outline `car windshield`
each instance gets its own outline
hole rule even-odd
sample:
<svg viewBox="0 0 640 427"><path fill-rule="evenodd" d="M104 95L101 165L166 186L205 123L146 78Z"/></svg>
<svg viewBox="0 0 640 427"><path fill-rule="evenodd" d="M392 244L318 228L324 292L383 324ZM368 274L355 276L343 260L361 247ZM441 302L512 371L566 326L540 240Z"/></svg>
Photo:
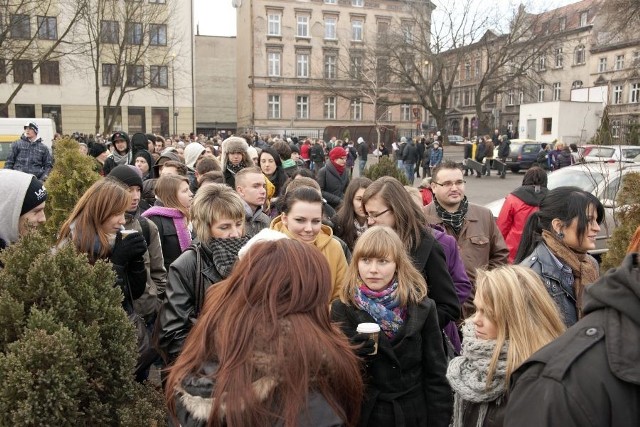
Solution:
<svg viewBox="0 0 640 427"><path fill-rule="evenodd" d="M586 154L585 152L585 156L596 157L607 158L611 158L616 150L614 148L602 147L592 147Z"/></svg>
<svg viewBox="0 0 640 427"><path fill-rule="evenodd" d="M633 160L636 156L640 155L640 147L636 148L622 149L622 156L624 159L628 159Z"/></svg>
<svg viewBox="0 0 640 427"><path fill-rule="evenodd" d="M603 181L604 177L602 173L586 169L563 168L548 175L548 189L552 189L564 186L575 186L587 192L591 192Z"/></svg>

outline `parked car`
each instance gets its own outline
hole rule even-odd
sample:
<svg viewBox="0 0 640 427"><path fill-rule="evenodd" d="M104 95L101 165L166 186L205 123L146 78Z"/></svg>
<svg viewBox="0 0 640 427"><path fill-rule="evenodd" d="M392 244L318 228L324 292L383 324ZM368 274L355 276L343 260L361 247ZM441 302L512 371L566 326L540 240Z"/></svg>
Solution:
<svg viewBox="0 0 640 427"><path fill-rule="evenodd" d="M597 145L584 145L581 155L585 162L605 162L614 163L620 161L624 161L633 162L634 158L640 154L640 146L624 145L613 145L609 146Z"/></svg>
<svg viewBox="0 0 640 427"><path fill-rule="evenodd" d="M541 148L541 143L532 140L522 139L512 139L510 146L510 153L506 161L506 165L514 174L522 170L529 169L536 160L538 154ZM494 158L499 159L498 153L499 147L495 147L494 152Z"/></svg>
<svg viewBox="0 0 640 427"><path fill-rule="evenodd" d="M464 139L462 136L458 135L448 135L447 137L449 145L461 145L464 143Z"/></svg>
<svg viewBox="0 0 640 427"><path fill-rule="evenodd" d="M575 186L592 193L602 202L605 209L605 220L601 226L601 230L596 239L596 249L589 252L593 255L598 255L604 253L608 250L608 241L615 227L614 210L621 208L616 206L616 198L624 175L631 173L640 173L640 163L588 163L568 166L548 174L548 188L552 189L564 186ZM497 219L505 199L502 198L484 205L492 211L493 216Z"/></svg>

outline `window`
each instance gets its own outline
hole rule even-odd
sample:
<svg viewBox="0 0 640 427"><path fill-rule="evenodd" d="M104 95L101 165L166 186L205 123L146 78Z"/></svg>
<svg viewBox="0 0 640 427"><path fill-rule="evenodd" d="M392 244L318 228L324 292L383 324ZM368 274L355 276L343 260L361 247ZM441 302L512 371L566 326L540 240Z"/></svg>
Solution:
<svg viewBox="0 0 640 427"><path fill-rule="evenodd" d="M470 92L469 90L465 90L463 93L463 105L466 106L471 105L471 101Z"/></svg>
<svg viewBox="0 0 640 427"><path fill-rule="evenodd" d="M127 44L132 45L142 45L143 41L143 34L142 23L130 22L125 24L125 28L126 40Z"/></svg>
<svg viewBox="0 0 640 427"><path fill-rule="evenodd" d="M149 24L149 41L150 45L165 46L167 45L167 28L165 24Z"/></svg>
<svg viewBox="0 0 640 427"><path fill-rule="evenodd" d="M620 120L612 120L611 123L611 136L614 138L619 138L620 134L620 130L621 122Z"/></svg>
<svg viewBox="0 0 640 427"><path fill-rule="evenodd" d="M360 42L363 41L363 21L361 20L355 20L351 22L352 28L352 41L356 41Z"/></svg>
<svg viewBox="0 0 640 427"><path fill-rule="evenodd" d="M150 82L152 87L167 88L168 86L168 67L164 66L150 65Z"/></svg>
<svg viewBox="0 0 640 427"><path fill-rule="evenodd" d="M268 95L268 119L280 119L281 115L281 110L280 95Z"/></svg>
<svg viewBox="0 0 640 427"><path fill-rule="evenodd" d="M105 106L103 109L103 119L105 124L112 120L112 129L122 129L122 112L120 107L109 107Z"/></svg>
<svg viewBox="0 0 640 427"><path fill-rule="evenodd" d="M128 130L131 134L140 132L142 133L146 132L145 109L144 107L128 107Z"/></svg>
<svg viewBox="0 0 640 427"><path fill-rule="evenodd" d="M48 40L57 40L57 17L37 16L38 32L38 38Z"/></svg>
<svg viewBox="0 0 640 427"><path fill-rule="evenodd" d="M599 58L598 68L598 72L601 73L605 72L607 69L607 59L606 57L604 58Z"/></svg>
<svg viewBox="0 0 640 427"><path fill-rule="evenodd" d="M409 44L409 45L413 43L413 30L412 26L410 22L403 22L402 25L402 29L403 41L405 44Z"/></svg>
<svg viewBox="0 0 640 427"><path fill-rule="evenodd" d="M559 101L561 96L561 83L559 82L555 82L557 83L553 83L553 100L555 101Z"/></svg>
<svg viewBox="0 0 640 427"><path fill-rule="evenodd" d="M613 104L621 104L622 102L622 98L623 86L621 85L615 85L613 89Z"/></svg>
<svg viewBox="0 0 640 427"><path fill-rule="evenodd" d="M21 14L14 14L10 16L10 30L11 38L18 39L28 39L31 37L30 26L30 19L29 15Z"/></svg>
<svg viewBox="0 0 640 427"><path fill-rule="evenodd" d="M352 100L351 105L351 119L354 120L358 120L358 121L362 120L362 103L360 99L357 98Z"/></svg>
<svg viewBox="0 0 640 427"><path fill-rule="evenodd" d="M552 130L552 118L543 118L543 129L542 134L551 134Z"/></svg>
<svg viewBox="0 0 640 427"><path fill-rule="evenodd" d="M524 91L520 91L519 93L518 100L518 104L524 104Z"/></svg>
<svg viewBox="0 0 640 427"><path fill-rule="evenodd" d="M273 36L281 36L281 13L268 13L268 35Z"/></svg>
<svg viewBox="0 0 640 427"><path fill-rule="evenodd" d="M101 42L106 43L114 44L118 43L119 37L119 23L115 21L101 21Z"/></svg>
<svg viewBox="0 0 640 427"><path fill-rule="evenodd" d="M336 119L337 115L336 107L337 107L336 97L334 96L327 96L329 97L325 97L324 108L324 119L328 119L331 120Z"/></svg>
<svg viewBox="0 0 640 427"><path fill-rule="evenodd" d="M149 0L149 3L164 4L166 3L166 0ZM163 134L165 134L164 132Z"/></svg>
<svg viewBox="0 0 640 427"><path fill-rule="evenodd" d="M118 84L119 78L118 73L118 69L116 64L102 64L102 86L110 86L114 84Z"/></svg>
<svg viewBox="0 0 640 427"><path fill-rule="evenodd" d="M364 5L364 0L352 0L352 6L361 7L365 6Z"/></svg>
<svg viewBox="0 0 640 427"><path fill-rule="evenodd" d="M268 52L268 76L273 77L279 77L281 74L281 52Z"/></svg>
<svg viewBox="0 0 640 427"><path fill-rule="evenodd" d="M469 80L471 76L471 64L468 62L466 62L464 66L465 80Z"/></svg>
<svg viewBox="0 0 640 427"><path fill-rule="evenodd" d="M46 61L41 64L40 71L40 83L43 84L60 85L59 62L55 61Z"/></svg>
<svg viewBox="0 0 640 427"><path fill-rule="evenodd" d="M0 83L6 83L6 64L4 59L0 59Z"/></svg>
<svg viewBox="0 0 640 427"><path fill-rule="evenodd" d="M309 97L306 95L301 95L296 97L296 118L301 119L309 119Z"/></svg>
<svg viewBox="0 0 640 427"><path fill-rule="evenodd" d="M575 48L574 53L574 65L578 65L586 63L585 62L585 49L584 45L580 45Z"/></svg>
<svg viewBox="0 0 640 427"><path fill-rule="evenodd" d="M384 57L380 57L382 58L377 58L376 65L376 77L378 85L383 85L390 82L390 76L391 70L388 58Z"/></svg>
<svg viewBox="0 0 640 427"><path fill-rule="evenodd" d="M17 104L16 103L15 108L16 117L35 118L35 105L31 104Z"/></svg>
<svg viewBox="0 0 640 427"><path fill-rule="evenodd" d="M637 67L640 66L640 51L634 51L633 54L632 64Z"/></svg>
<svg viewBox="0 0 640 427"><path fill-rule="evenodd" d="M622 70L624 67L624 55L616 55L615 65L615 69L618 70Z"/></svg>
<svg viewBox="0 0 640 427"><path fill-rule="evenodd" d="M388 36L389 25L390 25L388 21L378 21L377 26L377 38L378 42L384 42Z"/></svg>
<svg viewBox="0 0 640 427"><path fill-rule="evenodd" d="M584 27L587 26L588 14L588 12L586 11L580 13L580 27Z"/></svg>
<svg viewBox="0 0 640 427"><path fill-rule="evenodd" d="M514 105L514 92L513 90L509 90L507 93L507 105L511 106Z"/></svg>
<svg viewBox="0 0 640 427"><path fill-rule="evenodd" d="M563 49L561 48L556 48L554 51L555 63L555 67L558 68L562 68L563 66Z"/></svg>
<svg viewBox="0 0 640 427"><path fill-rule="evenodd" d="M42 105L42 118L49 118L53 120L56 126L56 132L62 133L62 112L61 105Z"/></svg>
<svg viewBox="0 0 640 427"><path fill-rule="evenodd" d="M324 61L324 77L327 79L337 79L337 56L334 54L326 54Z"/></svg>
<svg viewBox="0 0 640 427"><path fill-rule="evenodd" d="M127 65L126 70L127 76L127 80L126 82L127 86L140 87L144 86L144 66L140 65Z"/></svg>
<svg viewBox="0 0 640 427"><path fill-rule="evenodd" d="M544 102L544 84L543 86L542 84L538 86L538 102Z"/></svg>
<svg viewBox="0 0 640 427"><path fill-rule="evenodd" d="M324 34L324 38L327 39L333 40L337 38L336 28L337 24L337 18L335 17L325 17L324 27L325 31Z"/></svg>
<svg viewBox="0 0 640 427"><path fill-rule="evenodd" d="M324 0L324 3L327 4L336 4L337 2L337 0Z"/></svg>
<svg viewBox="0 0 640 427"><path fill-rule="evenodd" d="M305 37L305 38L309 37L309 16L305 15L298 15L297 18L297 31L296 33L297 37Z"/></svg>
<svg viewBox="0 0 640 427"><path fill-rule="evenodd" d="M309 78L309 54L305 53L303 54L297 54L296 67L296 76L299 78Z"/></svg>
<svg viewBox="0 0 640 427"><path fill-rule="evenodd" d="M481 59L476 59L475 64L475 77L478 78L480 77L481 71Z"/></svg>
<svg viewBox="0 0 640 427"><path fill-rule="evenodd" d="M14 75L14 83L34 83L33 74L33 68L32 61L26 60L14 60L14 67L13 71Z"/></svg>
<svg viewBox="0 0 640 427"><path fill-rule="evenodd" d="M640 83L636 82L631 85L630 92L630 103L640 103Z"/></svg>
<svg viewBox="0 0 640 427"><path fill-rule="evenodd" d="M352 54L350 59L350 70L351 78L355 79L359 79L361 77L362 71L363 61L363 57L359 54Z"/></svg>
<svg viewBox="0 0 640 427"><path fill-rule="evenodd" d="M165 135L169 135L169 108L152 107L151 111L152 115L152 131L154 134Z"/></svg>
<svg viewBox="0 0 640 427"><path fill-rule="evenodd" d="M409 104L402 104L401 107L401 121L411 121L411 109Z"/></svg>
<svg viewBox="0 0 640 427"><path fill-rule="evenodd" d="M559 20L559 30L561 31L565 31L566 27L566 17L560 17Z"/></svg>
<svg viewBox="0 0 640 427"><path fill-rule="evenodd" d="M537 65L538 71L542 71L546 69L546 58L545 56L541 56L538 58L538 62Z"/></svg>

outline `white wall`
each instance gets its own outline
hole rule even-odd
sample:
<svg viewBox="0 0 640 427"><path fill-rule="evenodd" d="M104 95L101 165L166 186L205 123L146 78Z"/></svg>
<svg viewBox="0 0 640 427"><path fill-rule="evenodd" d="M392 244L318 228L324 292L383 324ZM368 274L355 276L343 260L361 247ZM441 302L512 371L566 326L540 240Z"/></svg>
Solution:
<svg viewBox="0 0 640 427"><path fill-rule="evenodd" d="M557 139L567 143L585 144L593 137L600 124L603 108L603 104L599 102L575 102L561 101L559 102L552 102L525 104L520 106L520 122L519 137L545 142L550 142ZM527 124L528 120L536 120L536 126L535 135L527 135ZM544 119L549 117L552 122L551 133L543 134Z"/></svg>

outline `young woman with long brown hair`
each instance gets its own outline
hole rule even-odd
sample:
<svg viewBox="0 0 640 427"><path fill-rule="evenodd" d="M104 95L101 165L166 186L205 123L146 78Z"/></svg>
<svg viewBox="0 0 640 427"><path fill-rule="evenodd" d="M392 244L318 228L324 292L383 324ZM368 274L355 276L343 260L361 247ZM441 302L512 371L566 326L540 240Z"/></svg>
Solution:
<svg viewBox="0 0 640 427"><path fill-rule="evenodd" d="M183 427L196 426L319 426L356 425L363 389L359 373L359 363L347 340L330 321L327 303L331 291L329 267L322 254L311 246L292 239L282 239L276 241L258 242L241 258L231 275L208 293L203 311L187 340L182 353L170 370L166 386L166 396L171 413Z"/></svg>
<svg viewBox="0 0 640 427"><path fill-rule="evenodd" d="M366 189L372 182L369 178L363 177L356 177L350 181L345 191L344 201L332 221L334 225L333 227L335 235L343 240L346 244L350 251L353 251L357 238L368 228L367 218L362 205L362 198Z"/></svg>

